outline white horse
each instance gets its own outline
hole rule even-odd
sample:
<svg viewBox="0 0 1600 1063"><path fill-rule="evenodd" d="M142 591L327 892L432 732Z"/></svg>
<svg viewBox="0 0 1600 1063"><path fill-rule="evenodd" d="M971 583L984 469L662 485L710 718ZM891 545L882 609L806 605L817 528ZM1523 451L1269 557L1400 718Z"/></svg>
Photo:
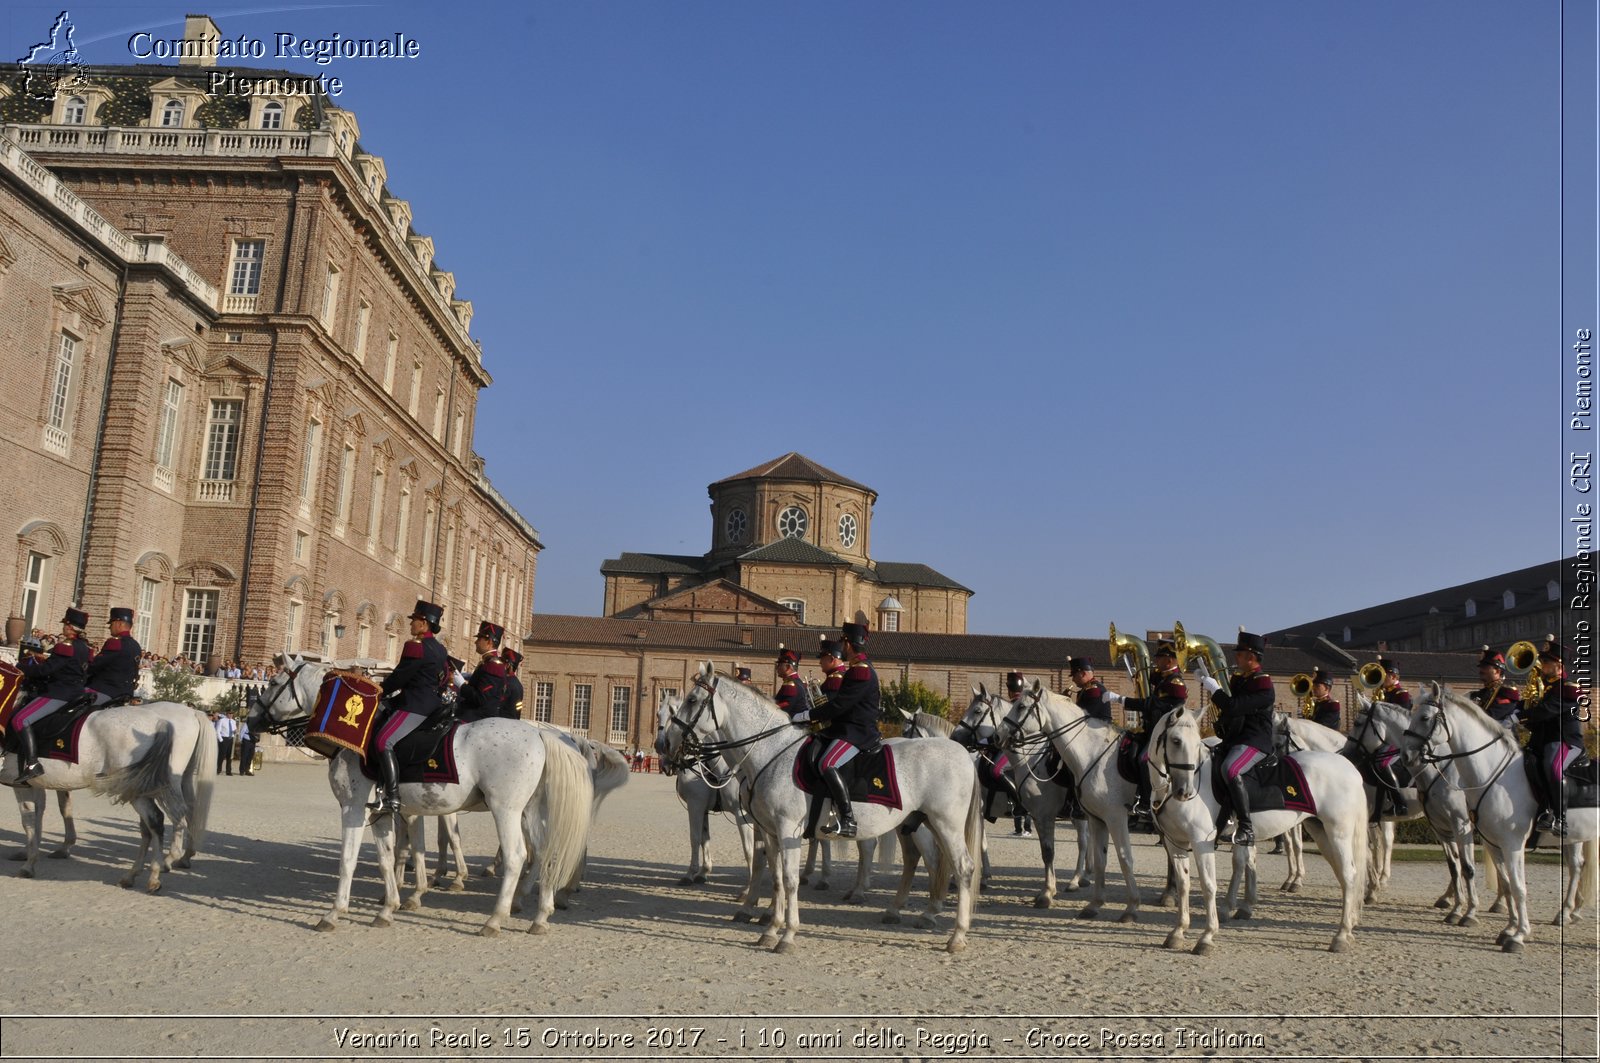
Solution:
<svg viewBox="0 0 1600 1063"><path fill-rule="evenodd" d="M15 791L24 837L24 848L10 855L9 860L21 862L28 859L29 846L35 844L29 839L32 833L42 829L45 792L31 787L16 787ZM63 820L64 834L61 846L47 854L54 859L68 859L77 840L77 832L70 791L58 790L57 795L58 809Z"/></svg>
<svg viewBox="0 0 1600 1063"><path fill-rule="evenodd" d="M133 805L140 820L140 848L131 870L118 881L125 888L131 887L149 859L147 891L153 893L161 889L161 813L173 823L172 845L164 860L172 867L188 869L204 838L216 772L216 742L213 728L204 713L179 703L157 702L100 709L90 712L80 731L77 764L41 756L44 773L17 790L28 848L18 877L31 878L36 874L46 790L68 791L87 787ZM16 757L10 757L0 775L0 784L15 785L18 769Z"/></svg>
<svg viewBox="0 0 1600 1063"><path fill-rule="evenodd" d="M754 689L716 674L708 661L696 673L691 691L676 709L664 703L660 710L661 736L659 748L669 760L681 767L708 755L727 755L743 785L748 809L757 828L765 834L775 883L770 923L759 943L781 953L792 950L799 923L799 866L803 832L810 798L791 779L804 735L774 703ZM939 842L940 863L931 878L937 903L954 867L958 886L956 926L946 946L951 953L964 949L971 920L974 866L971 853L977 842L982 794L966 751L944 740L893 739L886 743L893 749L902 807L898 809L862 801L855 806L859 838L874 838L895 829L910 816L920 814ZM884 920L897 921L913 875L908 869Z"/></svg>
<svg viewBox="0 0 1600 1063"><path fill-rule="evenodd" d="M1341 953L1349 944L1359 920L1367 850L1365 831L1368 811L1359 773L1345 757L1328 752L1301 751L1288 754L1300 767L1316 808L1316 815L1288 809L1251 812L1257 839L1270 839L1298 823L1313 835L1341 886L1343 899L1341 923L1328 949ZM1161 790L1161 817L1164 831L1170 826L1175 845L1185 837L1199 857L1203 894L1208 886L1207 856L1214 854L1216 816L1219 809L1211 783L1216 764L1200 732L1200 713L1178 708L1160 721L1149 746L1153 797ZM1253 860L1256 846L1233 846L1233 876L1227 904L1231 907L1243 872ZM1207 897L1207 929L1199 944L1208 946L1216 931L1214 869L1211 875L1211 896ZM1168 939L1168 947L1180 946L1187 923L1187 889L1185 883L1178 927ZM1248 907L1235 911L1235 919L1248 919L1252 913Z"/></svg>
<svg viewBox="0 0 1600 1063"><path fill-rule="evenodd" d="M459 783L404 783L398 788L403 816L438 816L456 812L489 810L494 817L505 865L495 909L479 933L492 937L509 915L525 857L524 834L537 839L540 863L539 900L529 933L546 933L557 890L577 872L586 844L592 808L592 784L582 758L551 732L508 719L493 718L462 725L455 734L454 755ZM341 808L342 840L339 881L333 906L316 928L331 931L348 912L352 878L368 818L367 805L376 785L362 773L360 757L343 749L329 763L329 784ZM269 682L248 722L255 733L275 729L308 719L327 668L321 664L290 657L286 668ZM386 896L372 925L387 928L400 905L393 858L396 815L378 815L371 826ZM421 818L410 822L416 889L403 907L414 911L428 887Z"/></svg>
<svg viewBox="0 0 1600 1063"><path fill-rule="evenodd" d="M1123 778L1117 768L1117 747L1124 730L1109 722L1091 717L1070 698L1045 689L1038 680L1014 704L999 728L1002 744L1024 756L1043 752L1046 743L1052 743L1077 780L1079 801L1088 816L1088 859L1094 882L1088 904L1078 913L1080 918L1096 918L1104 902L1107 836L1118 854L1128 896L1128 905L1118 920L1125 923L1137 921L1141 898L1134 871L1127 814L1136 797L1137 783Z"/></svg>
<svg viewBox="0 0 1600 1063"><path fill-rule="evenodd" d="M1423 683L1404 737L1403 751L1417 756L1422 762L1437 764L1466 795L1467 802L1507 892L1508 925L1496 940L1506 952L1521 952L1531 932L1523 848L1539 807L1523 766L1523 752L1509 732L1473 702L1433 682ZM1600 838L1600 809L1570 808L1567 815L1568 831L1562 842L1568 878L1561 908L1552 922L1563 926L1577 916L1579 891L1585 865L1585 845Z"/></svg>
<svg viewBox="0 0 1600 1063"><path fill-rule="evenodd" d="M1449 909L1443 920L1448 925L1473 926L1477 921L1478 901L1474 855L1474 829L1465 796L1435 765L1419 761L1411 764L1414 786L1405 789L1411 807L1406 817L1385 816L1373 829L1374 838L1366 901L1374 902L1389 881L1394 841L1394 822L1425 818L1437 836L1444 853L1451 882L1434 906ZM1400 748L1410 716L1402 707L1361 697L1352 732L1352 742L1369 756L1391 746ZM1373 792L1372 801L1381 800L1381 796Z"/></svg>
<svg viewBox="0 0 1600 1063"><path fill-rule="evenodd" d="M1027 752L1012 749L1008 766L1026 812L1033 820L1044 873L1044 884L1033 900L1033 907L1043 909L1051 908L1058 893L1055 865L1057 820L1062 816L1071 791L1053 780L1045 764L1050 759L1044 748ZM997 694L988 692L984 684L979 684L960 725L975 736L989 730L996 733L1011 705ZM1076 829L1077 857L1074 869L1060 888L1072 893L1079 888L1089 862L1090 831L1088 818L1080 817L1070 821ZM986 841L984 851L986 877L989 872Z"/></svg>

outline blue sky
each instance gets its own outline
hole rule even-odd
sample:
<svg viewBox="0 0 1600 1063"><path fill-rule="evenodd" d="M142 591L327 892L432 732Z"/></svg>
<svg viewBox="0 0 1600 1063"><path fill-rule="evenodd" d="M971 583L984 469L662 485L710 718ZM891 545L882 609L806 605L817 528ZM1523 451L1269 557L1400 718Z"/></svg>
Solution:
<svg viewBox="0 0 1600 1063"><path fill-rule="evenodd" d="M1125 629L1266 630L1551 559L1563 550L1560 521L1535 504L1560 480L1554 382L1559 348L1559 13L1555 3L798 2L562 2L210 7L225 36L409 34L422 48L414 61L261 62L340 76L363 135L468 300L495 384L481 399L476 443L494 482L542 533L535 609L597 615L603 597L598 565L626 550L701 553L711 542L706 484L793 449L879 491L872 546L878 560L925 562L973 589L972 632L1099 636L1110 619ZM181 35L180 7L71 5L87 62L129 62L125 39L137 28ZM1 16L14 52L46 30L59 6L13 2Z"/></svg>

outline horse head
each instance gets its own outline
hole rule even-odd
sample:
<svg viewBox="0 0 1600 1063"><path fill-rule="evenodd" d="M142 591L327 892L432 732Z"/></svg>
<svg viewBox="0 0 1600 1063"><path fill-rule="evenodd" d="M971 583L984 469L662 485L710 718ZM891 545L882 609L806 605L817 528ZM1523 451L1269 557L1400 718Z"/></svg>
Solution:
<svg viewBox="0 0 1600 1063"><path fill-rule="evenodd" d="M1041 681L1037 680L1012 703L1009 712L996 724L996 740L1002 748L1021 748L1029 746L1038 746L1047 741L1048 726L1040 703L1045 695Z"/></svg>
<svg viewBox="0 0 1600 1063"><path fill-rule="evenodd" d="M675 706L665 697L658 711L659 730L656 745L657 751L670 766L683 767L697 759L701 745L713 735L717 725L715 701L719 679L710 661L705 661L692 679L689 691Z"/></svg>
<svg viewBox="0 0 1600 1063"><path fill-rule="evenodd" d="M267 683L254 700L246 718L246 723L255 734L272 731L276 726L308 718L315 707L323 667L298 656L285 654L280 657L280 670Z"/></svg>
<svg viewBox="0 0 1600 1063"><path fill-rule="evenodd" d="M959 743L969 747L987 742L994 742L1003 716L997 707L1001 700L998 695L989 693L982 683L973 689L973 696L967 708L949 736Z"/></svg>
<svg viewBox="0 0 1600 1063"><path fill-rule="evenodd" d="M657 709L658 729L653 745L656 755L665 757L667 753L667 735L669 722L681 706L681 699L673 695L663 693Z"/></svg>
<svg viewBox="0 0 1600 1063"><path fill-rule="evenodd" d="M1437 682L1421 684L1411 715L1397 745L1409 760L1432 750L1436 743L1448 744L1449 728L1444 712L1443 690Z"/></svg>
<svg viewBox="0 0 1600 1063"><path fill-rule="evenodd" d="M1154 802L1158 777L1162 779L1171 799L1187 801L1198 796L1198 768L1209 752L1201 734L1198 714L1180 706L1158 721L1148 746L1149 763L1152 773L1152 798Z"/></svg>

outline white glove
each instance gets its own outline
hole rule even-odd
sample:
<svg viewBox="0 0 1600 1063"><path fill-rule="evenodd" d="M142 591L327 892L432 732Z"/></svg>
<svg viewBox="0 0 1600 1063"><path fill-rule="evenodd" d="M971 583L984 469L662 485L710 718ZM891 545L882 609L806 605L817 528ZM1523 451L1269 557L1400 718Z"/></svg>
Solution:
<svg viewBox="0 0 1600 1063"><path fill-rule="evenodd" d="M1208 698L1219 690L1221 684L1213 677L1206 675L1201 678L1200 685L1205 694Z"/></svg>
<svg viewBox="0 0 1600 1063"><path fill-rule="evenodd" d="M1105 699L1111 704L1116 705L1120 705L1125 701L1125 697L1118 693L1112 692L1108 692Z"/></svg>
<svg viewBox="0 0 1600 1063"><path fill-rule="evenodd" d="M802 711L795 714L791 717L791 721L795 723L804 723L810 721L810 711Z"/></svg>
<svg viewBox="0 0 1600 1063"><path fill-rule="evenodd" d="M458 691L467 683L467 677L465 673L461 671L457 671L452 675L451 683L454 689Z"/></svg>

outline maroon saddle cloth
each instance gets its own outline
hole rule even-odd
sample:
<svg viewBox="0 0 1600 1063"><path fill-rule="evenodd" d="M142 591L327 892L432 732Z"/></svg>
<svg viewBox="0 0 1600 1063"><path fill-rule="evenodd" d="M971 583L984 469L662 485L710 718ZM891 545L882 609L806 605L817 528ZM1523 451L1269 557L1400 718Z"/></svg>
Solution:
<svg viewBox="0 0 1600 1063"><path fill-rule="evenodd" d="M1286 756L1281 758L1268 758L1244 773L1243 778L1250 801L1250 812L1285 810L1305 813L1314 817L1317 813L1315 799L1308 786L1301 766L1291 757ZM1212 791L1220 803L1231 804L1219 761L1213 761Z"/></svg>
<svg viewBox="0 0 1600 1063"><path fill-rule="evenodd" d="M884 743L875 753L861 752L842 768L852 801L865 801L897 809L903 808L894 762L892 747ZM798 751L793 774L794 782L803 792L828 797L828 792L814 764L815 738L810 736Z"/></svg>
<svg viewBox="0 0 1600 1063"><path fill-rule="evenodd" d="M454 784L460 781L454 754L454 741L460 722L454 722L446 729L420 728L401 740L395 747L399 783L425 783ZM370 780L381 781L381 773L375 766L373 757L367 756L361 760L361 772ZM374 728L374 735L380 728Z"/></svg>

